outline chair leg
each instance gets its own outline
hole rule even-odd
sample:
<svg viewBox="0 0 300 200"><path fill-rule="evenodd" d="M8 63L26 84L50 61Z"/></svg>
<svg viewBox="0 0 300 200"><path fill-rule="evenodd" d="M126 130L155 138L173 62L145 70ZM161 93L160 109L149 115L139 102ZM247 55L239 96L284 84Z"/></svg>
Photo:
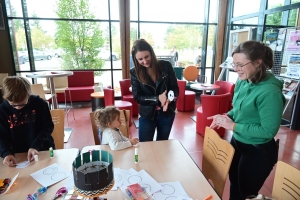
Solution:
<svg viewBox="0 0 300 200"><path fill-rule="evenodd" d="M69 109L72 109L73 115L73 119L75 120L74 110L73 107L71 95L70 90L68 87L70 100L71 108Z"/></svg>

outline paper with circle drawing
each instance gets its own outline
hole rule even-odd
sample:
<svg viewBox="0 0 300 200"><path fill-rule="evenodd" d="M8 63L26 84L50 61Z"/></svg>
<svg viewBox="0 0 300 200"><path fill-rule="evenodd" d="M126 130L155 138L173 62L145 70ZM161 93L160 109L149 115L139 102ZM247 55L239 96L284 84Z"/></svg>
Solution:
<svg viewBox="0 0 300 200"><path fill-rule="evenodd" d="M13 185L19 174L19 173L12 178L10 183L9 184L9 185L5 191L6 192L4 192L0 195L3 195L7 193L12 185Z"/></svg>
<svg viewBox="0 0 300 200"><path fill-rule="evenodd" d="M17 163L16 168L24 168L30 165L30 161L22 161L24 162Z"/></svg>
<svg viewBox="0 0 300 200"><path fill-rule="evenodd" d="M123 186L127 186L135 183L139 183L141 186L142 187L146 188L147 191L152 194L162 189L161 185L155 180L144 170L140 170L139 172L133 173L132 174L127 176L124 181L123 184Z"/></svg>
<svg viewBox="0 0 300 200"><path fill-rule="evenodd" d="M169 182L159 183L162 187L163 188L159 191L153 194L153 197L156 199L168 199L185 200L192 200L185 191L180 182L178 181L174 181L176 182Z"/></svg>
<svg viewBox="0 0 300 200"><path fill-rule="evenodd" d="M42 186L47 187L56 183L66 178L70 175L70 172L68 172L56 163L53 164L38 171L31 174L30 174L36 181L42 185Z"/></svg>
<svg viewBox="0 0 300 200"><path fill-rule="evenodd" d="M174 93L171 89L168 93L168 98L171 102L172 101L174 100Z"/></svg>

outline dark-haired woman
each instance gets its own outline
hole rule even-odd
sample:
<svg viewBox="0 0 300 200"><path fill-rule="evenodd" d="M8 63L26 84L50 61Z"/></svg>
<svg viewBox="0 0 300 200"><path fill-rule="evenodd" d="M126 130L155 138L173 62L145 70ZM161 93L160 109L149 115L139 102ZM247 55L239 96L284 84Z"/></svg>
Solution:
<svg viewBox="0 0 300 200"><path fill-rule="evenodd" d="M230 200L243 200L250 195L257 195L260 189L269 175L277 161L278 157L278 146L274 139L280 127L285 98L282 94L283 82L278 80L275 76L268 71L273 65L273 54L271 49L262 43L255 41L246 41L238 46L232 53L233 59L232 67L238 74L239 79L235 87L233 102L233 109L225 115L212 116L213 121L210 127L223 127L234 132L230 143L235 147L235 152L229 173L230 183Z"/></svg>
<svg viewBox="0 0 300 200"><path fill-rule="evenodd" d="M130 70L132 91L135 100L139 105L139 129L138 133L140 142L149 141L153 141L155 130L157 131L156 140L168 140L170 134L176 111L176 99L177 99L179 90L174 70L170 62L157 59L152 47L145 39L139 39L134 42L132 49L132 56L134 64L134 68Z"/></svg>

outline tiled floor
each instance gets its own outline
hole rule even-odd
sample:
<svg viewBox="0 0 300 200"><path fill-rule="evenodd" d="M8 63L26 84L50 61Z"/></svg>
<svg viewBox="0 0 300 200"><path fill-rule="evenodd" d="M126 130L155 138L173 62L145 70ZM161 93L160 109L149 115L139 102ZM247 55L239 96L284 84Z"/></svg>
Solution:
<svg viewBox="0 0 300 200"><path fill-rule="evenodd" d="M203 137L196 133L196 123L189 117L194 115L196 110L200 105L199 101L196 99L195 111L189 112L178 112L175 119L173 127L171 132L170 139L175 139L179 140L201 170L202 164L202 157ZM65 148L82 148L88 145L94 145L94 141L90 121L89 114L91 111L91 103L76 103L74 106L75 115L76 119L74 121L71 111L69 114L69 126L74 129L68 143L65 143ZM290 164L299 169L300 169L300 131L295 131L285 127L281 127L276 137L280 139L279 155L279 159ZM275 167L266 181L260 192L268 196L271 196L273 184ZM227 200L229 197L229 181L227 180L222 199ZM134 124L128 129L132 137L137 137L138 132ZM230 131L225 134L224 139L229 141L231 137L231 133Z"/></svg>

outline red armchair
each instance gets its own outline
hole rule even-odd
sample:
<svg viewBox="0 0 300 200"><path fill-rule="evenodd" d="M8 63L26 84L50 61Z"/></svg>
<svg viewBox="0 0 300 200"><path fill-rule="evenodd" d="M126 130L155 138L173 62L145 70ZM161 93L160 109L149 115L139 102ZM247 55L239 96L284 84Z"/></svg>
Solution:
<svg viewBox="0 0 300 200"><path fill-rule="evenodd" d="M119 80L121 92L121 97L123 101L127 101L132 103L132 114L133 116L137 116L139 111L138 103L134 100L132 93L132 92L129 91L129 87L131 87L131 80L129 79L124 79L120 81Z"/></svg>
<svg viewBox="0 0 300 200"><path fill-rule="evenodd" d="M210 125L213 121L206 118L214 115L226 113L229 109L228 107L231 96L230 92L225 94L217 95L207 95L203 94L199 97L201 97L201 102L202 106L201 106L197 109L196 122L196 129L197 133L198 133L204 137L205 133L205 127ZM221 137L225 135L225 130L224 128L220 128L218 129L214 129Z"/></svg>
<svg viewBox="0 0 300 200"><path fill-rule="evenodd" d="M115 106L120 110L130 110L130 114L129 125L130 127L132 123L132 103L127 101L119 100L115 100L114 90L109 88L104 88L104 100L105 106Z"/></svg>
<svg viewBox="0 0 300 200"><path fill-rule="evenodd" d="M232 101L234 93L235 84L231 82L223 81L216 81L215 84L220 86L220 89L216 91L216 93L217 95L229 93L231 94L229 105L229 110L233 109L232 108Z"/></svg>
<svg viewBox="0 0 300 200"><path fill-rule="evenodd" d="M182 80L177 80L179 89L179 93L178 98L176 104L178 112L179 111L193 111L195 107L195 105L196 93L193 91L186 90L186 81Z"/></svg>

